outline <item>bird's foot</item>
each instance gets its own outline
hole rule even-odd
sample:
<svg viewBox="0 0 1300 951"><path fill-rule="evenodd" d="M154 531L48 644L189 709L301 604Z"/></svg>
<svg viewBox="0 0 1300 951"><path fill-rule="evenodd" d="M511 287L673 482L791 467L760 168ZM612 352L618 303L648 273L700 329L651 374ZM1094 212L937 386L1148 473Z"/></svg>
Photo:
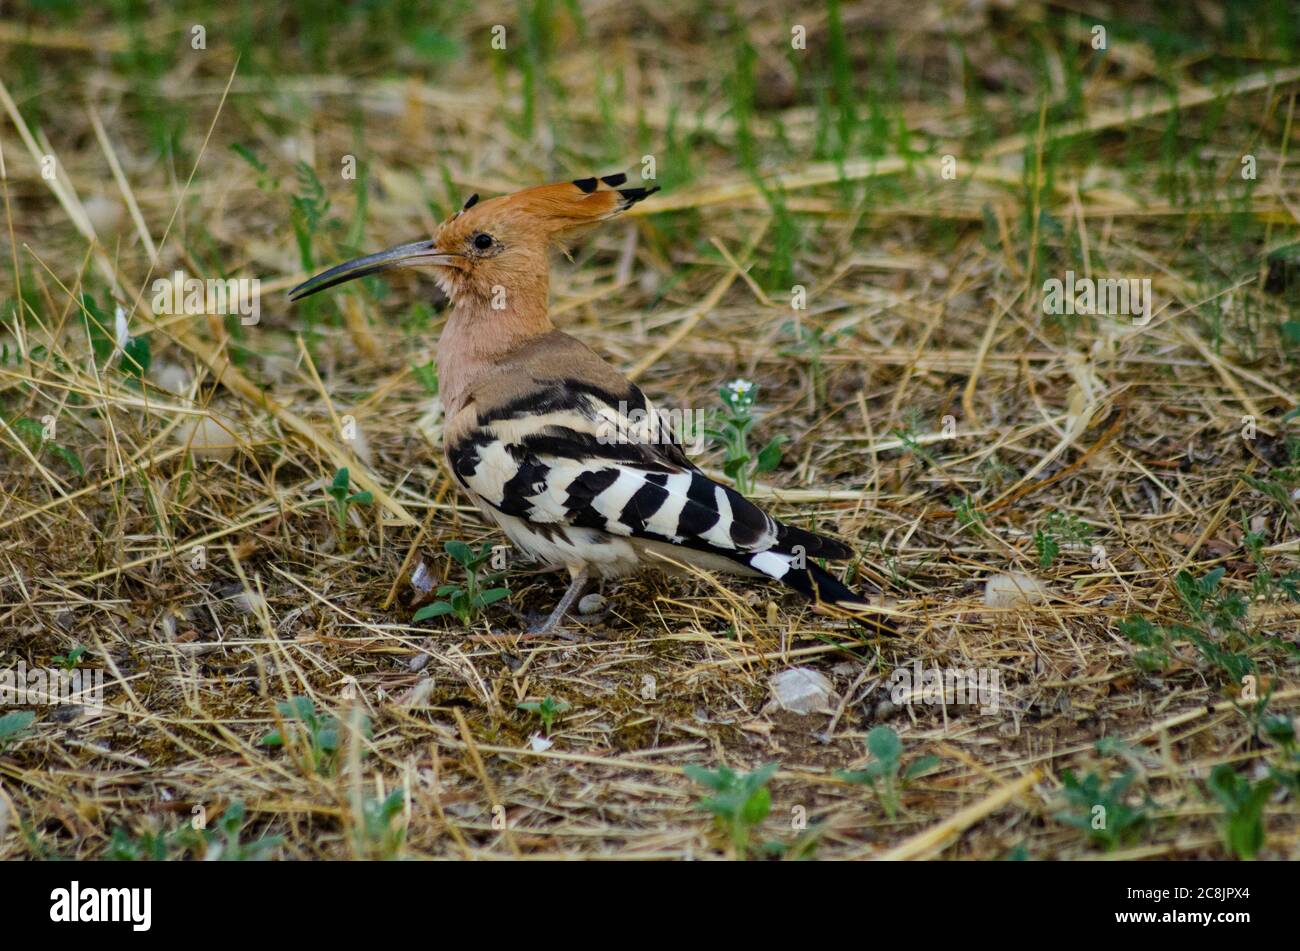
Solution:
<svg viewBox="0 0 1300 951"><path fill-rule="evenodd" d="M547 636L552 636L567 639L576 639L576 635L566 629L560 622L564 619L554 618L551 614L529 611L514 611L516 618L523 627L523 632L519 636L531 639Z"/></svg>
<svg viewBox="0 0 1300 951"><path fill-rule="evenodd" d="M496 644L502 644L523 641L534 641L545 638L556 638L573 641L581 640L580 635L571 631L559 623L548 623L550 617L534 612L514 611L518 626L501 628L493 627L489 634L472 634L473 639Z"/></svg>
<svg viewBox="0 0 1300 951"><path fill-rule="evenodd" d="M568 611L573 605L587 581L587 574L585 568L575 574L568 589L557 605L540 625L534 624L529 626L527 633L532 636L553 636L576 641L576 635L564 629L562 623Z"/></svg>
<svg viewBox="0 0 1300 951"><path fill-rule="evenodd" d="M524 636L531 638L542 637L551 637L571 641L579 641L579 635L558 623L552 623L548 621L531 624L525 631Z"/></svg>

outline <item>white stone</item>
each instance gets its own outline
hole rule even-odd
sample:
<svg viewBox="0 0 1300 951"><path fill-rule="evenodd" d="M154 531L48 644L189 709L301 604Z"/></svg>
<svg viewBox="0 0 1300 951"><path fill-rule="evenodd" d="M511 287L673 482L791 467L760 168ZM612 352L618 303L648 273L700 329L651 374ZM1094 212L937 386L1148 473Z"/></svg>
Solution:
<svg viewBox="0 0 1300 951"><path fill-rule="evenodd" d="M225 461L231 458L239 442L232 431L210 416L205 414L194 421L178 427L175 436L182 445L188 445L191 453L194 457L219 461Z"/></svg>
<svg viewBox="0 0 1300 951"><path fill-rule="evenodd" d="M808 668L789 668L770 677L769 684L777 705L783 709L801 715L816 713L831 714L837 701L831 682L821 672Z"/></svg>

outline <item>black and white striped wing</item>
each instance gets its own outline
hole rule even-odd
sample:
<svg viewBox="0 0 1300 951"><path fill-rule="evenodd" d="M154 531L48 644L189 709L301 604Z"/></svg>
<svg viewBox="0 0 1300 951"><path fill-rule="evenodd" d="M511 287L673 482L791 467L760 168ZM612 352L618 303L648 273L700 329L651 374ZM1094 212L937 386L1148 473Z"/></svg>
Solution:
<svg viewBox="0 0 1300 951"><path fill-rule="evenodd" d="M852 551L840 542L777 521L734 490L713 481L689 463L679 446L635 440L623 442L609 440L605 424L612 406L599 398L568 389L566 399L530 401L531 411L495 413L478 430L467 435L448 453L454 473L464 486L493 508L537 526L558 525L592 529L612 535L657 541L722 556L754 571L786 582L810 596L829 601L862 601L811 562L811 558L848 558Z"/></svg>

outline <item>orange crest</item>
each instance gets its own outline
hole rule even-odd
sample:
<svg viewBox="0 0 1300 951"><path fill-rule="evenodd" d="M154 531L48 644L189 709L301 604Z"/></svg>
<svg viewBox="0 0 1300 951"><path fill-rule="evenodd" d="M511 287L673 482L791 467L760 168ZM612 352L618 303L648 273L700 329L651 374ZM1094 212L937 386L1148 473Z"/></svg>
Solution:
<svg viewBox="0 0 1300 951"><path fill-rule="evenodd" d="M453 248L480 230L504 229L514 236L540 239L547 243L572 238L613 217L657 191L658 187L623 187L627 176L622 173L533 187L482 202L473 196L462 210L442 225L437 240L440 247Z"/></svg>

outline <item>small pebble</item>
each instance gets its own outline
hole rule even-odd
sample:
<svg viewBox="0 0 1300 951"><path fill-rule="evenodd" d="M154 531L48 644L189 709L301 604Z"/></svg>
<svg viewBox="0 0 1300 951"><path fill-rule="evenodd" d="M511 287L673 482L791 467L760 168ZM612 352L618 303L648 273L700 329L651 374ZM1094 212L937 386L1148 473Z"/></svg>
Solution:
<svg viewBox="0 0 1300 951"><path fill-rule="evenodd" d="M877 704L874 713L875 720L885 720L894 716L898 712L898 708L891 700L882 700Z"/></svg>
<svg viewBox="0 0 1300 951"><path fill-rule="evenodd" d="M422 558L416 565L410 577L410 586L416 592L417 598L423 598L429 595L434 589L435 578Z"/></svg>
<svg viewBox="0 0 1300 951"><path fill-rule="evenodd" d="M149 375L159 388L172 394L183 395L187 394L190 388L191 378L189 372L178 364L166 361L160 361L152 366Z"/></svg>
<svg viewBox="0 0 1300 951"><path fill-rule="evenodd" d="M236 436L210 416L205 415L193 422L180 426L176 431L177 442L188 446L191 454L196 458L224 461L230 458L238 444Z"/></svg>
<svg viewBox="0 0 1300 951"><path fill-rule="evenodd" d="M778 673L768 680L777 704L783 709L802 715L817 713L829 714L834 712L834 705L837 701L830 680L818 671L808 668L789 668Z"/></svg>

